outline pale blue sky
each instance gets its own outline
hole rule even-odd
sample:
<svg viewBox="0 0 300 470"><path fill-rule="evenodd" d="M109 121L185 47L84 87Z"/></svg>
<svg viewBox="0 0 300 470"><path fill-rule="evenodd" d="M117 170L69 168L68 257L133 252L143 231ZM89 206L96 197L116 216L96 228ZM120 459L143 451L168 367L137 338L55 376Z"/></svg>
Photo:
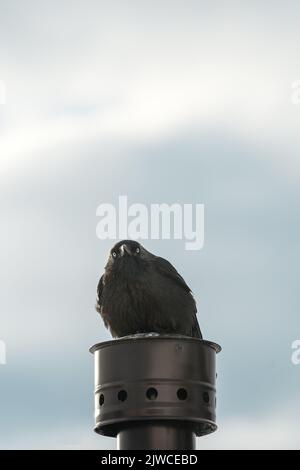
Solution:
<svg viewBox="0 0 300 470"><path fill-rule="evenodd" d="M205 336L224 346L219 359L219 432L199 441L199 447L210 448L299 448L300 368L291 364L291 343L300 337L299 304L299 263L300 137L299 130L300 106L291 104L291 84L300 77L299 40L299 5L297 1L264 3L258 2L211 2L146 2L56 1L0 1L0 79L6 83L7 103L0 106L1 259L0 338L7 344L7 366L0 366L0 448L113 448L114 441L93 434L93 361L87 350L93 343L110 338L94 309L96 285L112 243L96 239L96 207L103 202L116 203L119 195L127 194L129 202L154 203L205 203L205 246L201 252L186 252L182 241L145 241L146 248L171 260L192 287L198 304L199 317Z"/></svg>

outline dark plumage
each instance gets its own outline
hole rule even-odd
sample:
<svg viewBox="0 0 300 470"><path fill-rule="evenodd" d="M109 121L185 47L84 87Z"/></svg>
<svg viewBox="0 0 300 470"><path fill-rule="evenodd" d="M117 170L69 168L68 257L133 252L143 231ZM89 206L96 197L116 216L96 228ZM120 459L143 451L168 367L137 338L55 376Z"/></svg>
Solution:
<svg viewBox="0 0 300 470"><path fill-rule="evenodd" d="M196 304L190 289L174 267L168 261L149 252L137 242L130 240L125 240L116 244L112 249L104 273L99 282L97 290L98 295L96 308L113 337L118 337L140 333L180 334L198 338L202 338L196 315Z"/></svg>

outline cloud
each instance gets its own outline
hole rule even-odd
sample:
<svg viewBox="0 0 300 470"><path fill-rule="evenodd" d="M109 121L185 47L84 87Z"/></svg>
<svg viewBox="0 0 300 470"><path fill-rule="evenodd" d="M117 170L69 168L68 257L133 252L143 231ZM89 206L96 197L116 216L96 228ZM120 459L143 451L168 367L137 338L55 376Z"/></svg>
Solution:
<svg viewBox="0 0 300 470"><path fill-rule="evenodd" d="M2 390L1 441L8 446L109 446L96 435L92 442L89 435L91 410L82 409L82 403L90 403L92 376L80 383L67 407L64 391L74 386L73 365L80 380L90 369L89 345L109 337L94 311L95 289L111 244L96 239L96 207L103 202L115 203L120 194L128 194L129 203L205 203L205 249L198 253L185 253L181 241L150 241L145 244L148 249L171 260L192 287L198 302L200 322L209 339L220 341L224 349L220 359L219 379L224 411L218 433L200 441L204 446L255 446L300 445L293 437L298 415L290 409L285 417L282 411L299 392L299 371L290 362L290 346L300 325L298 291L299 265L299 107L291 104L291 84L300 77L298 6L297 2L287 9L281 2L274 2L266 23L266 7L255 1L241 7L235 0L223 6L191 1L189 9L181 2L106 2L89 0L87 4L54 0L41 6L37 0L13 1L1 11L0 46L0 79L6 83L6 104L0 106L1 260L0 339L7 343L7 362ZM81 415L69 430L75 408ZM25 415L26 432L21 427L19 414Z"/></svg>
<svg viewBox="0 0 300 470"><path fill-rule="evenodd" d="M220 422L220 428L215 434L199 439L197 443L197 448L201 450L275 450L296 450L300 448L300 440L298 428L298 424L300 417L299 402L286 404L284 409L280 408L271 412L263 412L260 416L228 418Z"/></svg>
<svg viewBox="0 0 300 470"><path fill-rule="evenodd" d="M178 29L180 15L171 22L164 23L166 10L157 6L125 10L121 5L117 15L107 5L91 2L92 9L84 11L76 1L73 14L63 5L57 19L57 4L47 8L33 31L28 30L31 15L25 20L18 15L18 8L11 30L5 29L6 40L20 28L26 35L23 43L12 42L8 47L18 58L24 53L27 60L20 60L13 64L5 54L2 62L7 88L7 103L3 112L5 119L0 145L2 179L42 157L44 152L52 149L52 158L63 158L59 149L76 147L81 142L110 139L151 141L176 134L181 129L196 126L201 129L220 129L249 141L255 141L268 149L275 161L291 175L300 169L298 153L293 150L299 143L298 125L300 108L291 104L291 86L300 70L295 67L294 43L298 42L298 32L292 27L283 34L277 34L282 24L276 21L262 25L256 22L261 9L243 9L230 21L232 10L222 9L222 21L213 8L204 8L201 12L205 19L200 26L192 14L186 14L177 2L172 8L176 14L184 15L186 23ZM146 10L151 17L157 12L154 31L152 22L138 23L145 20ZM69 26L67 43L60 44L67 22ZM274 7L273 16L278 21L278 9ZM33 60L32 49L37 55L37 60ZM94 18L99 15L100 26ZM47 59L42 56L49 49Z"/></svg>
<svg viewBox="0 0 300 470"><path fill-rule="evenodd" d="M219 429L213 434L198 438L196 444L198 450L298 450L300 446L300 441L298 429L300 414L298 403L292 406L289 402L284 413L280 410L270 413L264 411L260 416L227 418L219 422ZM1 448L12 449L51 449L74 450L111 450L117 448L117 439L101 437L93 432L92 422L78 423L70 422L69 426L48 427L47 432L43 429L35 430L29 429L25 434L16 432L12 441L8 436L1 437Z"/></svg>

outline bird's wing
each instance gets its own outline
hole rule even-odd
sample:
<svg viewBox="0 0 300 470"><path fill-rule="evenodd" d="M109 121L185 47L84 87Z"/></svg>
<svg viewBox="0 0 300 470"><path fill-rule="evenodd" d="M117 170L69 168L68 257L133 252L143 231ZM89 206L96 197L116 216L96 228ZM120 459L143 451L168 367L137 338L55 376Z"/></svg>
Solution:
<svg viewBox="0 0 300 470"><path fill-rule="evenodd" d="M97 288L97 298L96 305L96 309L100 314L101 309L102 299L102 295L104 283L104 276L103 274L99 281Z"/></svg>
<svg viewBox="0 0 300 470"><path fill-rule="evenodd" d="M160 273L168 277L174 281L179 285L186 291L191 293L191 290L182 277L177 271L171 263L165 259L160 257L156 257L155 264L155 265Z"/></svg>
<svg viewBox="0 0 300 470"><path fill-rule="evenodd" d="M191 335L196 338L203 339L203 338L200 327L198 321L196 313L197 310L195 308L195 311L193 312L194 322L194 326L193 324Z"/></svg>
<svg viewBox="0 0 300 470"><path fill-rule="evenodd" d="M186 291L192 295L191 290L182 277L177 271L171 263L163 258L159 257L156 257L156 261L155 265L160 273L168 277L174 281ZM197 313L196 302L193 314L193 327L191 332L191 336L202 339L202 334L199 325L196 313Z"/></svg>

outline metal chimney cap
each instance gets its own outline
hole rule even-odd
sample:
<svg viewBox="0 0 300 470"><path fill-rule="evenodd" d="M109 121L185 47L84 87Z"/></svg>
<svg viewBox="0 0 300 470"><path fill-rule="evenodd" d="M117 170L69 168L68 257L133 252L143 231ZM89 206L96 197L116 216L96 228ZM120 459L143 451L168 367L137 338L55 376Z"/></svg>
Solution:
<svg viewBox="0 0 300 470"><path fill-rule="evenodd" d="M94 345L90 351L94 354L95 370L95 431L100 434L115 437L138 427L142 426L146 434L149 426L152 430L158 426L164 429L176 429L176 436L181 428L198 436L213 432L217 429L216 420L216 355L222 349L216 343L180 335L162 335L151 333L128 336Z"/></svg>
<svg viewBox="0 0 300 470"><path fill-rule="evenodd" d="M159 340L164 339L169 340L167 339L182 340L192 342L199 342L212 348L217 354L222 351L222 347L218 344L214 342L191 337L182 335L173 334L143 333L137 334L126 336L111 340L99 343L97 343L88 350L93 354L98 350L103 349L117 343L122 343L134 340L134 341L149 340Z"/></svg>

